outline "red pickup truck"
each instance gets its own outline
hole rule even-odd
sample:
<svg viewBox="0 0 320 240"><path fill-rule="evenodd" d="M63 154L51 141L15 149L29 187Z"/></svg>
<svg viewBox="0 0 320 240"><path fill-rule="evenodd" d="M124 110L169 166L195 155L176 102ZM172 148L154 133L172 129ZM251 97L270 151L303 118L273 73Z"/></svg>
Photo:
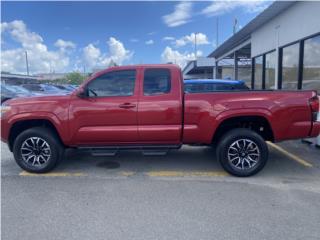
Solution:
<svg viewBox="0 0 320 240"><path fill-rule="evenodd" d="M256 91L244 90L224 92L192 93L185 93L180 67L169 65L145 65L112 67L95 74L82 84L75 92L67 96L47 96L24 98L10 100L1 108L1 140L8 143L18 165L26 171L38 173L48 172L54 168L62 157L65 148L86 148L97 154L122 149L142 149L145 153L164 152L172 148L177 149L184 144L217 146L217 157L225 170L236 176L250 176L261 170L268 160L268 148L265 141L275 142L284 140L318 136L320 129L320 123L316 119L319 109L319 100L315 91Z"/></svg>

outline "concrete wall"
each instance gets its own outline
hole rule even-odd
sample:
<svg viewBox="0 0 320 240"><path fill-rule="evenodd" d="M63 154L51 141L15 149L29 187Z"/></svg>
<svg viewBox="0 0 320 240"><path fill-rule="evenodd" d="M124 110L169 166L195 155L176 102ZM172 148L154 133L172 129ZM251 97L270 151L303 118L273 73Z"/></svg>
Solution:
<svg viewBox="0 0 320 240"><path fill-rule="evenodd" d="M183 76L185 80L186 79L211 79L213 78L213 74L211 73L201 73L199 74L186 74Z"/></svg>
<svg viewBox="0 0 320 240"><path fill-rule="evenodd" d="M298 2L292 6L278 16L261 27L251 34L251 39L252 47L251 52L251 56L254 57L292 42L300 39L314 34L320 32L320 2Z"/></svg>
<svg viewBox="0 0 320 240"><path fill-rule="evenodd" d="M215 64L215 59L213 58L204 57L201 57L197 58L196 66L197 65L199 67L213 67Z"/></svg>

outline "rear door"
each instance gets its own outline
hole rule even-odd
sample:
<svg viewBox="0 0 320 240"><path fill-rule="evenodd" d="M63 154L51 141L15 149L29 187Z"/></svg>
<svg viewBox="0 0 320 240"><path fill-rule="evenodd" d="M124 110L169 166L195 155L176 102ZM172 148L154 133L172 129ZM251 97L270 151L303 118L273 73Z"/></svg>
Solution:
<svg viewBox="0 0 320 240"><path fill-rule="evenodd" d="M180 81L180 72L173 68L172 69L157 67L151 67L142 69L139 99L138 106L138 124L139 140L143 143L166 144L179 144L181 139L182 129L182 89Z"/></svg>

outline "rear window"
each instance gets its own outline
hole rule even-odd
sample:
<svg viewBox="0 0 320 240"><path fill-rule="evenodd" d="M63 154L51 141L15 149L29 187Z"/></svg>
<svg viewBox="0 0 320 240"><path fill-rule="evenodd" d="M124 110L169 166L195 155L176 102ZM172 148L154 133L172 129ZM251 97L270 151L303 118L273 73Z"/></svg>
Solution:
<svg viewBox="0 0 320 240"><path fill-rule="evenodd" d="M169 70L167 69L146 69L144 73L144 80L143 87L144 95L150 96L151 95L156 95L169 93L171 89L171 75Z"/></svg>

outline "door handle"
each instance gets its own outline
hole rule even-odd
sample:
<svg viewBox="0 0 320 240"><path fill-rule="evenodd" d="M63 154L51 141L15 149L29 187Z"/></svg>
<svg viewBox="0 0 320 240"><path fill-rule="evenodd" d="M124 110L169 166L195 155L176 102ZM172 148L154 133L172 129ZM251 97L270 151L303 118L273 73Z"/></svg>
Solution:
<svg viewBox="0 0 320 240"><path fill-rule="evenodd" d="M127 109L136 107L136 105L135 104L127 103L122 103L124 104L120 104L119 107L122 108Z"/></svg>

